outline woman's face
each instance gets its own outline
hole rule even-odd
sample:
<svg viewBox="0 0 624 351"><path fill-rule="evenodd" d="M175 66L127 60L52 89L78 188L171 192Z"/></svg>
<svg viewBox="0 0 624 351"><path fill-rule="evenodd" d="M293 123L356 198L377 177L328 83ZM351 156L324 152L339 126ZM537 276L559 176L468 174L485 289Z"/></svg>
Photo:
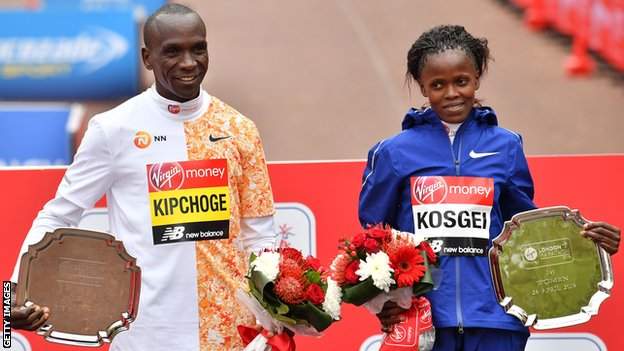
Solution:
<svg viewBox="0 0 624 351"><path fill-rule="evenodd" d="M451 49L436 54L432 54L427 56L418 81L423 96L427 98L432 108L442 120L448 123L461 123L467 118L473 106L475 99L475 93L479 87L479 78L475 65L469 56L462 49Z"/></svg>

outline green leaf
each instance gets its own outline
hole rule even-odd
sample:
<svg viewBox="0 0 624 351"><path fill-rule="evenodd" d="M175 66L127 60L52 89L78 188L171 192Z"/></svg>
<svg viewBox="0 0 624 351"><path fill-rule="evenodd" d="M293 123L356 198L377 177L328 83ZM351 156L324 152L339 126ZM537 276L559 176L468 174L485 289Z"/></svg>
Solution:
<svg viewBox="0 0 624 351"><path fill-rule="evenodd" d="M273 316L276 320L292 325L299 324L303 324L306 322L302 321L299 321L295 319L282 315L273 315Z"/></svg>
<svg viewBox="0 0 624 351"><path fill-rule="evenodd" d="M262 306L266 308L267 307L267 303L265 301L263 297L263 294L257 290L255 286L250 282L249 287L250 285L250 291L252 295L256 298Z"/></svg>
<svg viewBox="0 0 624 351"><path fill-rule="evenodd" d="M319 284L320 286L321 281L321 277L320 273L312 270L309 270L305 272L305 275L308 281L314 284Z"/></svg>
<svg viewBox="0 0 624 351"><path fill-rule="evenodd" d="M320 332L324 330L330 326L334 320L330 315L326 313L315 305L307 301L304 303L292 306L292 315L296 318L305 320L311 325L318 331Z"/></svg>
<svg viewBox="0 0 624 351"><path fill-rule="evenodd" d="M343 289L343 301L359 306L373 298L383 291L374 286L372 278L369 277L365 280L353 286L349 287Z"/></svg>
<svg viewBox="0 0 624 351"><path fill-rule="evenodd" d="M281 303L277 306L276 307L276 312L281 315L283 315L287 314L290 310L290 308L285 304L281 304Z"/></svg>
<svg viewBox="0 0 624 351"><path fill-rule="evenodd" d="M252 282L258 290L262 292L265 288L267 284L272 283L272 281L266 277L263 273L259 272L260 271L253 270L250 274Z"/></svg>
<svg viewBox="0 0 624 351"><path fill-rule="evenodd" d="M413 292L415 296L420 296L426 293L432 289L434 284L433 285L433 280L430 271L430 266L431 266L429 262L425 251L421 249L421 255L425 258L424 263L426 270L424 275L419 282L413 285Z"/></svg>

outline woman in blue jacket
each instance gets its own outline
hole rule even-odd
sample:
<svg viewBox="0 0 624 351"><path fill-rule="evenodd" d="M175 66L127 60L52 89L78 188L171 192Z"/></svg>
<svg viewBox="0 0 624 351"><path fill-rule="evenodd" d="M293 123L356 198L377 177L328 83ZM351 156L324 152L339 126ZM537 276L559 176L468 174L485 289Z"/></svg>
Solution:
<svg viewBox="0 0 624 351"><path fill-rule="evenodd" d="M522 139L518 134L497 126L497 116L491 108L480 106L475 96L489 60L488 40L474 37L461 26L438 26L422 34L408 52L407 75L417 83L431 107L409 110L402 124L402 132L378 143L370 150L360 195L359 212L361 224L386 223L401 231L426 233L433 247L440 256L441 279L439 287L427 295L432 305L437 336L434 350L470 351L481 350L523 350L529 335L528 329L498 305L492 286L487 254L492 239L501 231L504 221L519 212L534 209L532 180L522 146ZM582 234L594 240L612 254L618 250L621 230L607 223L596 222L586 226ZM400 308L390 301L378 316L382 324L382 330L387 331L400 320Z"/></svg>

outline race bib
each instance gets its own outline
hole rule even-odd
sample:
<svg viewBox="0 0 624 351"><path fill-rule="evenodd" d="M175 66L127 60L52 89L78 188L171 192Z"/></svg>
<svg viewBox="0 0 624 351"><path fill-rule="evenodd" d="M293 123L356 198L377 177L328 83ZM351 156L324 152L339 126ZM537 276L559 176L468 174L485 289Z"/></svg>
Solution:
<svg viewBox="0 0 624 351"><path fill-rule="evenodd" d="M486 255L489 236L490 217L494 196L494 183L492 178L440 176L411 177L411 200L415 232L423 235L428 238L434 251L442 255L467 256L481 256Z"/></svg>
<svg viewBox="0 0 624 351"><path fill-rule="evenodd" d="M153 239L155 245L187 241L212 240L229 238L230 203L228 183L227 163L225 159L172 162L151 164L147 165L148 186Z"/></svg>

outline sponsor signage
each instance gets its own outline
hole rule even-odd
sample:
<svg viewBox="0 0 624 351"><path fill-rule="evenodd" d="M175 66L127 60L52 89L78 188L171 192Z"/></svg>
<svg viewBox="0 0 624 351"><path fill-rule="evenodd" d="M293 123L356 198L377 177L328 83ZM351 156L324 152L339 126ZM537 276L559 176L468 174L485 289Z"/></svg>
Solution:
<svg viewBox="0 0 624 351"><path fill-rule="evenodd" d="M138 91L139 77L138 26L133 16L133 11L95 12L68 11L16 11L0 12L0 97L5 100L92 100L111 99L132 96Z"/></svg>
<svg viewBox="0 0 624 351"><path fill-rule="evenodd" d="M230 202L228 184L227 161L223 159L210 160L187 161L160 163L147 165L147 170L151 216L153 233L153 241L155 245L186 241L225 239L229 237Z"/></svg>
<svg viewBox="0 0 624 351"><path fill-rule="evenodd" d="M276 203L276 234L306 252L315 253L326 267L336 254L338 239L350 236L359 228L357 216L358 199L365 162L357 161L274 163L269 165L269 172ZM624 196L624 187L620 186L624 160L624 155L605 156L532 157L528 160L537 191L536 203L541 206L567 205L581 210L586 218L593 220L604 220L623 228L624 222L620 205ZM32 220L47 200L53 197L63 175L64 169L0 170L0 183L7 185L0 195L0 214L6 218L4 232L11 233L0 238L0 274L5 281L10 276L22 241L32 224ZM624 340L615 326L621 319L623 302L622 295L615 294L602 305L599 316L584 324L555 330L551 333L533 333L526 350L532 351L553 350L624 350ZM342 311L342 320L326 330L321 338L302 338L297 340L297 350L307 351L328 349L327 345L331 345L331 350L377 351L382 341L377 317L360 307L345 305ZM108 221L104 210L100 208L85 214L79 226L108 228ZM75 347L48 343L33 333L25 333L35 350L64 351L76 351ZM563 242L538 244L534 248L538 253L537 259L532 252L527 252L527 259L539 263L539 250L555 255L566 250ZM612 257L615 277L624 274L624 256L620 253ZM472 189L485 195L487 183L477 182ZM449 188L446 200L450 201L451 192L471 188ZM16 345L17 331L12 331L12 346ZM597 169L601 172L579 172L578 169ZM436 192L432 198L435 203L438 199ZM100 350L107 350L109 346L103 346ZM306 245L316 245L307 250ZM172 186L177 187L172 177ZM421 200L428 201L425 195Z"/></svg>
<svg viewBox="0 0 624 351"><path fill-rule="evenodd" d="M46 11L73 11L77 9L84 12L122 10L120 11L133 10L139 8L145 13L149 15L167 2L166 0L44 0L41 5L42 9Z"/></svg>
<svg viewBox="0 0 624 351"><path fill-rule="evenodd" d="M411 200L415 232L423 235L431 240L432 249L441 255L482 256L487 253L490 225L489 219L494 197L494 185L493 178L441 176L421 176L411 178Z"/></svg>
<svg viewBox="0 0 624 351"><path fill-rule="evenodd" d="M31 166L54 165L67 165L72 161L73 135L79 127L83 114L83 108L79 105L46 105L36 104L28 105L6 104L0 106L0 166Z"/></svg>

